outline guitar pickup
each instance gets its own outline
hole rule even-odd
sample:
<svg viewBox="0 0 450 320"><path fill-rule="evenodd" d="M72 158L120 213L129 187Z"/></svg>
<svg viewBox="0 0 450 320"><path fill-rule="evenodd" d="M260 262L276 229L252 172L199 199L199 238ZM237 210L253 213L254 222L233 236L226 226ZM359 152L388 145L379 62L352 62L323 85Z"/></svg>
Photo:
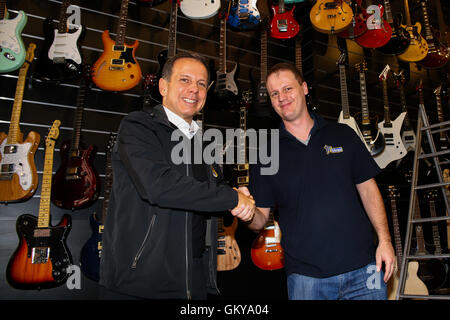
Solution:
<svg viewBox="0 0 450 320"><path fill-rule="evenodd" d="M281 19L277 21L277 27L280 32L286 32L288 31L288 27L287 20L285 19Z"/></svg>
<svg viewBox="0 0 450 320"><path fill-rule="evenodd" d="M325 10L332 9L337 9L338 4L336 4L338 3L334 1L332 2L326 2L325 4L325 8L324 8Z"/></svg>
<svg viewBox="0 0 450 320"><path fill-rule="evenodd" d="M124 52L126 51L126 49L124 45L114 45L113 47L113 51L117 51Z"/></svg>
<svg viewBox="0 0 450 320"><path fill-rule="evenodd" d="M244 163L246 164L238 164L237 166L237 170L240 171L248 170L249 168L249 167L248 163Z"/></svg>
<svg viewBox="0 0 450 320"><path fill-rule="evenodd" d="M238 185L240 186L245 185L243 186L248 185L249 181L248 180L248 176L244 177L238 177L237 182Z"/></svg>
<svg viewBox="0 0 450 320"><path fill-rule="evenodd" d="M8 145L6 146L5 146L3 150L4 150L4 154L12 154L17 153L17 146L15 145Z"/></svg>
<svg viewBox="0 0 450 320"><path fill-rule="evenodd" d="M47 263L49 258L50 252L50 247L34 247L32 250L32 255L31 260L33 264L43 264Z"/></svg>
<svg viewBox="0 0 450 320"><path fill-rule="evenodd" d="M79 176L75 174L70 174L72 175L66 175L65 178L66 181L77 180L82 178L80 177Z"/></svg>
<svg viewBox="0 0 450 320"><path fill-rule="evenodd" d="M7 174L14 173L14 164L4 164L2 165L1 166L1 173L3 174Z"/></svg>

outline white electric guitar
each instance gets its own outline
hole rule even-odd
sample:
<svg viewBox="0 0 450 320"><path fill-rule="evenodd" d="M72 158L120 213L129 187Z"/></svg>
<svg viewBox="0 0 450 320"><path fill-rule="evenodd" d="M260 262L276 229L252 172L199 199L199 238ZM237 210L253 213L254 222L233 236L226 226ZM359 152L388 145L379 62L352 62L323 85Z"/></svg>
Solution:
<svg viewBox="0 0 450 320"><path fill-rule="evenodd" d="M408 153L402 141L400 132L407 112L403 112L393 121L390 120L390 109L389 111L387 80L390 69L389 65L386 66L379 77L383 84L384 115L384 121L378 123L378 128L383 135L385 140L385 150L373 158L382 170L391 162L402 158Z"/></svg>
<svg viewBox="0 0 450 320"><path fill-rule="evenodd" d="M217 13L220 8L221 4L221 0L182 0L180 3L180 9L183 14L187 17L193 19L206 19L212 17L217 14Z"/></svg>
<svg viewBox="0 0 450 320"><path fill-rule="evenodd" d="M341 99L342 109L338 119L338 123L345 124L352 128L355 132L360 138L370 153L369 148L365 142L363 135L360 130L354 117L350 116L349 107L346 76L345 67L346 53L342 52L339 58L338 64L339 68L340 79L341 93Z"/></svg>

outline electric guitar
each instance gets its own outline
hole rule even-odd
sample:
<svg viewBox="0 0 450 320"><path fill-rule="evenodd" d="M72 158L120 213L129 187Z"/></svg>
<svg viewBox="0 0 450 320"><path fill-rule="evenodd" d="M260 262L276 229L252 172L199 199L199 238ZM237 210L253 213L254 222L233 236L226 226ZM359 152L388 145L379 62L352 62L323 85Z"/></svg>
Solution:
<svg viewBox="0 0 450 320"><path fill-rule="evenodd" d="M367 66L365 61L363 61L355 66L359 73L360 83L362 115L361 125L360 129L367 147L373 157L379 155L385 148L385 141L383 136L377 126L372 125L369 113L367 93L365 75L365 71L367 71Z"/></svg>
<svg viewBox="0 0 450 320"><path fill-rule="evenodd" d="M0 72L8 72L16 70L21 67L25 60L26 53L26 49L21 36L23 30L27 22L27 16L24 11L19 11L17 15L14 19L8 19L9 15L6 5L6 0L1 0L0 3Z"/></svg>
<svg viewBox="0 0 450 320"><path fill-rule="evenodd" d="M51 181L52 177L53 155L55 142L59 135L60 120L55 120L46 139L46 145L40 205L38 217L29 214L25 214L18 217L16 224L16 229L19 239L19 245L10 259L6 271L6 279L11 286L18 289L38 289L51 288L64 284L68 277L67 268L72 264L72 259L69 251L66 245L66 239L71 227L71 215L65 214L57 226L50 226L50 195L52 186Z"/></svg>
<svg viewBox="0 0 450 320"><path fill-rule="evenodd" d="M219 13L220 23L220 40L219 63L219 68L216 73L217 73L216 83L215 87L215 91L220 98L227 98L231 92L234 96L238 96L238 89L234 79L237 68L237 63L231 72L227 72L226 67L227 60L226 57L226 53L227 49L226 44L226 21L227 17L226 10Z"/></svg>
<svg viewBox="0 0 450 320"><path fill-rule="evenodd" d="M294 16L295 5L293 5L291 10L287 11L286 12L284 0L279 0L278 5L272 5L271 7L273 14L270 24L270 35L272 38L283 39L289 39L295 37L300 31L300 27Z"/></svg>
<svg viewBox="0 0 450 320"><path fill-rule="evenodd" d="M376 48L381 47L387 44L391 38L392 34L392 30L390 24L383 18L384 12L384 7L381 5L371 5L366 8L366 13L373 13L367 19L367 32L366 32L354 40L361 46L367 48Z"/></svg>
<svg viewBox="0 0 450 320"><path fill-rule="evenodd" d="M136 39L132 46L125 44L125 35L129 0L122 0L115 43L109 36L109 30L103 31L102 38L104 49L103 53L93 65L92 74L92 79L96 86L102 89L112 91L121 91L128 90L136 86L140 81L142 76L139 64L135 57L136 48L138 47L139 41Z"/></svg>
<svg viewBox="0 0 450 320"><path fill-rule="evenodd" d="M385 140L385 149L378 155L374 159L382 170L391 162L402 158L408 153L401 138L401 131L406 112L402 112L394 121L390 121L390 112L388 98L388 92L387 81L390 69L389 65L387 65L379 76L379 77L382 82L383 86L384 116L384 120L378 124L378 127Z"/></svg>
<svg viewBox="0 0 450 320"><path fill-rule="evenodd" d="M353 0L350 5L351 5L354 14L352 22L347 29L337 34L340 37L345 38L354 39L358 37L367 32L367 23L366 25L367 14L365 10L361 6L362 0Z"/></svg>
<svg viewBox="0 0 450 320"><path fill-rule="evenodd" d="M206 19L215 16L220 8L221 4L220 0L182 0L180 3L180 9L183 14L187 17L193 19Z"/></svg>
<svg viewBox="0 0 450 320"><path fill-rule="evenodd" d="M72 210L89 205L98 198L100 186L98 175L93 165L96 149L94 145L90 145L87 149L82 148L81 137L81 131L86 94L88 90L89 78L87 74L81 82L78 97L77 106L74 119L72 139L64 141L60 148L61 165L56 172L53 179L54 188L52 189L51 199L54 204L59 207ZM86 71L89 72L88 66Z"/></svg>
<svg viewBox="0 0 450 320"><path fill-rule="evenodd" d="M445 45L440 43L435 40L433 34L430 24L427 11L427 2L424 0L420 0L423 13L424 24L425 28L425 38L429 49L427 55L424 59L419 62L419 64L426 68L431 69L440 68L447 64L450 58L450 53Z"/></svg>
<svg viewBox="0 0 450 320"><path fill-rule="evenodd" d="M80 44L85 32L85 28L81 26L74 32L69 32L67 21L68 16L67 9L70 4L68 0L64 0L61 5L59 22L56 29L51 17L47 18L44 22L43 28L45 40L37 62L35 76L40 79L47 81L57 81L73 79L77 78L82 75L83 68Z"/></svg>
<svg viewBox="0 0 450 320"><path fill-rule="evenodd" d="M259 268L265 270L276 270L284 267L284 252L280 243L281 241L281 231L277 222L274 220L273 211L271 210L269 214L269 218L267 223L263 230L260 231L257 237L253 241L251 249L251 258L253 263Z"/></svg>
<svg viewBox="0 0 450 320"><path fill-rule="evenodd" d="M403 255L402 242L400 234L400 227L398 217L396 199L398 196L397 189L393 186L388 186L388 196L390 200L393 226L395 247L397 262L396 268L394 273L387 285L388 296L388 300L395 300L400 277L400 270L403 260ZM404 294L417 295L429 295L427 287L417 275L419 265L417 261L409 261L407 267L406 272L407 272L404 290Z"/></svg>
<svg viewBox="0 0 450 320"><path fill-rule="evenodd" d="M405 72L402 70L398 73L393 72L393 77L396 84L397 88L399 88L400 93L400 97L402 108L402 110L405 114L405 118L403 123L402 140L407 152L415 150L416 140L416 136L414 131L411 126L408 115L407 108L405 93L404 91L405 79L403 72Z"/></svg>
<svg viewBox="0 0 450 320"><path fill-rule="evenodd" d="M443 174L444 182L450 182L450 169L447 168L443 170ZM447 246L450 247L450 220L448 220L446 221L447 225L446 227L447 231ZM447 197L450 197L450 185L446 185L445 187L446 189L446 193ZM447 217L449 214L447 211L446 213Z"/></svg>
<svg viewBox="0 0 450 320"><path fill-rule="evenodd" d="M450 29L445 23L442 9L441 5L440 0L435 0L435 3L438 20L439 27L439 31L437 32L436 36L439 40L439 41L445 45L450 46Z"/></svg>
<svg viewBox="0 0 450 320"><path fill-rule="evenodd" d="M87 241L82 248L80 256L80 266L81 270L85 276L94 281L99 281L99 270L102 246L102 235L109 202L113 178L111 153L115 143L117 135L111 133L108 142L106 156L106 166L104 184L104 196L101 219L99 221L94 212L89 218L90 226L92 231L92 235Z"/></svg>
<svg viewBox="0 0 450 320"><path fill-rule="evenodd" d="M318 0L315 4L311 9L310 14L310 19L313 27L318 31L324 33L338 33L348 28L352 24L353 18L353 12L350 6L346 2L345 0L338 0L334 1L324 0Z"/></svg>
<svg viewBox="0 0 450 320"><path fill-rule="evenodd" d="M408 47L405 52L401 53L398 57L400 59L407 62L417 62L424 59L427 55L428 51L428 45L426 40L420 35L422 27L419 21L412 25L410 16L408 0L404 0L406 19L407 25L400 25L407 30L410 35L410 42Z"/></svg>
<svg viewBox="0 0 450 320"><path fill-rule="evenodd" d="M256 28L259 24L261 20L259 12L257 8L257 0L234 0L235 4L231 6L230 13L227 20L228 25L233 29L239 31L252 30Z"/></svg>
<svg viewBox="0 0 450 320"><path fill-rule="evenodd" d="M223 217L219 217L218 229L217 271L225 271L235 269L240 264L241 256L239 247L234 237L234 235L238 225L238 221L236 217L233 217L233 221L231 225L227 227L224 226L223 221ZM242 99L240 109L240 128L238 140L238 155L237 157L238 163L234 168L233 180L232 184L238 187L248 186L249 180L249 164L247 160L246 143L246 122L247 110L251 102L251 98L249 90L242 93Z"/></svg>
<svg viewBox="0 0 450 320"><path fill-rule="evenodd" d="M391 28L392 32L390 40L386 44L376 49L384 54L393 55L397 55L401 53L405 52L409 45L410 41L410 34L406 29L402 27L393 19L389 0L384 0L384 7L386 20L389 24Z"/></svg>
<svg viewBox="0 0 450 320"><path fill-rule="evenodd" d="M338 119L338 123L346 124L355 131L355 132L360 138L370 153L369 148L365 141L364 137L355 119L350 114L348 96L346 74L345 70L346 56L347 56L346 52L341 52L338 63L340 79L341 97L342 110L341 111Z"/></svg>
<svg viewBox="0 0 450 320"><path fill-rule="evenodd" d="M177 22L178 0L171 0L171 6L169 27L168 42L168 48L159 52L157 59L159 63L159 69L157 74L158 82L162 75L162 71L165 64L168 59L173 57L176 53L176 40L177 26ZM159 85L153 87L151 94L151 98L161 103L162 101L162 97L159 91Z"/></svg>
<svg viewBox="0 0 450 320"><path fill-rule="evenodd" d="M0 131L0 202L9 202L23 200L29 198L35 193L38 183L38 177L34 160L35 153L39 145L40 139L39 133L33 131L29 132L27 138L23 141L23 134L20 130L19 124L27 72L30 65L34 57L34 51L36 47L35 43L30 43L27 51L26 60L20 69L19 74L9 129L8 135Z"/></svg>
<svg viewBox="0 0 450 320"><path fill-rule="evenodd" d="M440 123L444 122L444 115L442 106L441 95L441 91L442 85L439 85L434 91L435 96L436 98L437 112L438 116L438 120ZM447 135L445 131L440 131L439 134L439 147L440 151L443 151L448 149L449 145L449 140ZM421 90L420 92L422 94L423 94ZM443 127L440 128L443 129Z"/></svg>

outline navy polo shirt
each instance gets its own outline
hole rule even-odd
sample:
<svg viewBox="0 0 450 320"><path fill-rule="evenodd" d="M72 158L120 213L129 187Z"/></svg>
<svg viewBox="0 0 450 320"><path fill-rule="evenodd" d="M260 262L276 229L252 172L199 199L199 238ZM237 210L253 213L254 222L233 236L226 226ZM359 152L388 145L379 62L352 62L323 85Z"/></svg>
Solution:
<svg viewBox="0 0 450 320"><path fill-rule="evenodd" d="M307 147L286 130L284 124L280 125L279 146L279 171L274 175L260 175L260 163L251 167L249 188L256 202L257 207L269 208L277 204L279 211L279 223L282 235L281 244L285 253L285 274L297 273L308 276L322 278L336 275L357 269L375 260L375 246L373 240L373 229L361 202L355 185L368 180L378 174L381 170L371 156L361 140L351 128L344 124L327 122L317 114L311 113L314 123Z"/></svg>

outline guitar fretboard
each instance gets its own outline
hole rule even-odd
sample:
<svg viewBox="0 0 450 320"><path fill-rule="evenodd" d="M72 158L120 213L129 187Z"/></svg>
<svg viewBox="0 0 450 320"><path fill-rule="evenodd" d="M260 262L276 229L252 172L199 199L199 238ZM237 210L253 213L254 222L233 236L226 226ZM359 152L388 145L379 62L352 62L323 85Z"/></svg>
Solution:
<svg viewBox="0 0 450 320"><path fill-rule="evenodd" d="M340 81L341 93L341 100L343 115L344 119L346 119L350 118L349 105L348 98L347 85L345 69L345 65L341 64L339 64Z"/></svg>
<svg viewBox="0 0 450 320"><path fill-rule="evenodd" d="M370 123L367 93L366 87L365 72L361 69L359 73L360 81L361 102L362 114L362 124L365 125L369 125Z"/></svg>
<svg viewBox="0 0 450 320"><path fill-rule="evenodd" d="M220 20L220 41L219 62L219 72L224 73L226 73L226 19L224 18Z"/></svg>
<svg viewBox="0 0 450 320"><path fill-rule="evenodd" d="M267 38L268 38L267 34L267 30L264 26L261 29L261 46L260 44L261 50L261 69L260 73L261 77L261 82L265 82L266 81L267 73Z"/></svg>
<svg viewBox="0 0 450 320"><path fill-rule="evenodd" d="M295 64L298 70L303 74L302 61L302 53L301 42L301 38L299 37L297 37L295 41Z"/></svg>
<svg viewBox="0 0 450 320"><path fill-rule="evenodd" d="M405 13L407 26L409 28L413 27L412 26L411 19L410 15L409 6L408 0L404 0Z"/></svg>
<svg viewBox="0 0 450 320"><path fill-rule="evenodd" d="M123 46L125 43L125 36L127 19L128 11L128 0L122 0L121 5L119 17L119 20L117 28L116 42L116 46Z"/></svg>
<svg viewBox="0 0 450 320"><path fill-rule="evenodd" d="M394 237L395 247L397 259L397 266L401 266L403 254L402 244L401 240L399 223L397 209L395 197L393 194L391 196L390 194L391 200L390 199L391 205L392 219L393 225Z"/></svg>
<svg viewBox="0 0 450 320"><path fill-rule="evenodd" d="M385 19L388 23L392 24L393 22L393 20L391 8L389 0L384 0L384 8L385 12L384 13Z"/></svg>
<svg viewBox="0 0 450 320"><path fill-rule="evenodd" d="M425 39L427 40L433 40L433 35L430 24L427 10L426 3L425 1L421 1L421 5L423 14L423 19L425 30ZM433 41L429 42L428 43L429 49L433 51L434 47Z"/></svg>
<svg viewBox="0 0 450 320"><path fill-rule="evenodd" d="M68 31L67 20L68 16L67 12L67 8L68 8L70 4L68 0L64 0L61 5L60 12L60 20L58 24L58 31L60 34L65 33Z"/></svg>
<svg viewBox="0 0 450 320"><path fill-rule="evenodd" d="M382 81L383 85L383 92L384 110L384 121L385 121L384 125L387 126L391 125L390 112L389 106L388 95L387 79L383 79Z"/></svg>
<svg viewBox="0 0 450 320"><path fill-rule="evenodd" d="M0 0L0 20L6 19L7 15L7 13L6 0Z"/></svg>
<svg viewBox="0 0 450 320"><path fill-rule="evenodd" d="M71 148L72 151L77 150L79 149L80 145L81 130L83 118L84 105L85 101L86 91L86 86L83 82L79 89L79 91L77 101L77 107L75 112L74 121L74 129L72 133Z"/></svg>
<svg viewBox="0 0 450 320"><path fill-rule="evenodd" d="M417 254L420 255L426 255L427 253L425 248L425 244L423 232L423 228L421 223L416 223L416 229L417 249ZM415 219L420 219L421 217L419 203L418 197L416 195L415 200Z"/></svg>
<svg viewBox="0 0 450 320"><path fill-rule="evenodd" d="M107 209L108 209L111 191L113 179L112 162L112 156L111 152L112 146L108 150L106 154L106 165L104 183L104 197L102 209L102 214L101 223L104 224L107 213Z"/></svg>
<svg viewBox="0 0 450 320"><path fill-rule="evenodd" d="M406 114L404 120L404 129L408 131L411 130L412 130L409 119L407 109L406 99L404 89L403 83L402 85L401 81L398 85L400 92L400 97L402 109L402 112L406 112Z"/></svg>
<svg viewBox="0 0 450 320"><path fill-rule="evenodd" d="M439 228L437 223L433 221L432 225L433 241L435 246L435 250L434 254L442 254L442 250L440 242ZM436 217L436 214L435 201L432 199L429 200L430 216L432 217Z"/></svg>
<svg viewBox="0 0 450 320"><path fill-rule="evenodd" d="M441 97L440 92L441 86L434 91L434 93L435 93L437 109L438 119L439 123L444 122L444 117L443 113ZM441 141L446 141L446 136L444 131L441 131L439 132ZM441 129L443 128L441 125Z"/></svg>
<svg viewBox="0 0 450 320"><path fill-rule="evenodd" d="M178 1L176 0L172 0L171 8L170 23L169 29L168 46L168 58L172 58L176 53L176 43L177 23L177 19Z"/></svg>

